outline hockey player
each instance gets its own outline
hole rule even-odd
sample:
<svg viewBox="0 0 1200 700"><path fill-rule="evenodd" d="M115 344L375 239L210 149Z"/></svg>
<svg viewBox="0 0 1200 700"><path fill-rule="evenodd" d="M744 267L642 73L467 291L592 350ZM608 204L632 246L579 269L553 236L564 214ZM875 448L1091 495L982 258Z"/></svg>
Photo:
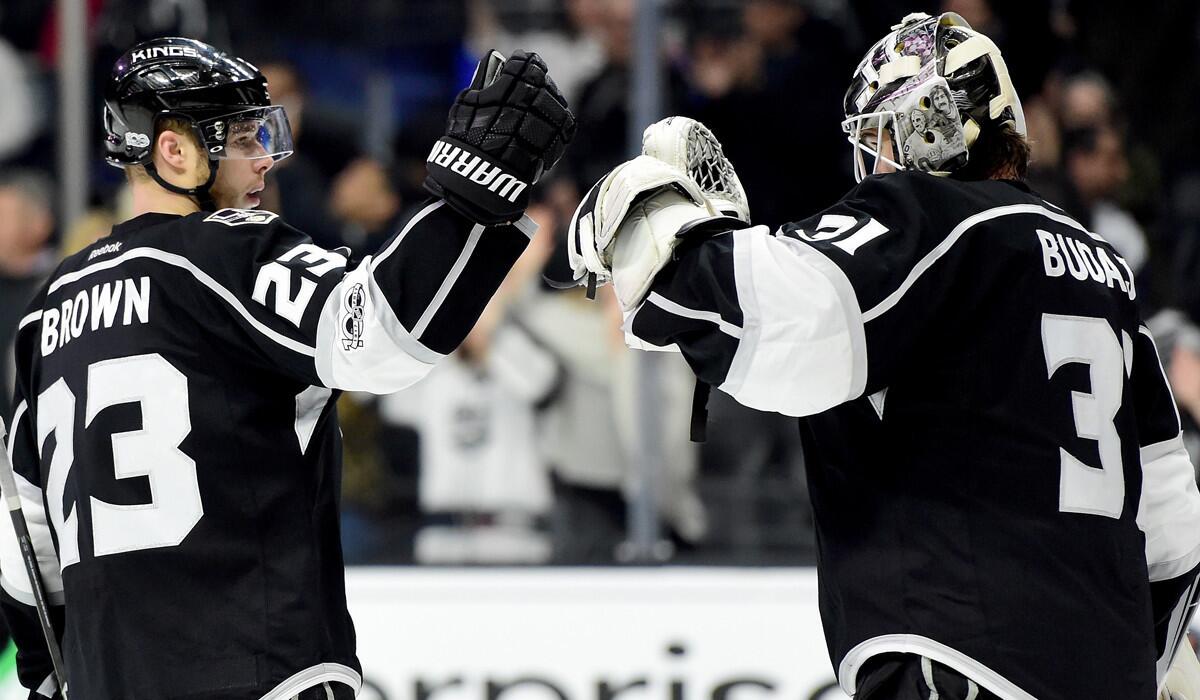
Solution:
<svg viewBox="0 0 1200 700"><path fill-rule="evenodd" d="M29 308L17 334L17 392L9 444L19 492L57 618L71 700L264 700L352 698L362 683L351 619L347 613L338 520L341 439L334 405L340 390L392 393L417 381L460 343L526 244L535 227L523 214L530 186L558 160L574 133L574 119L537 54L516 53L505 62L493 53L458 97L430 158L427 188L435 195L372 257L352 262L343 250L324 250L270 212L254 210L268 170L293 149L285 113L270 103L265 80L254 66L194 40L170 37L139 44L119 59L105 90L106 158L130 174L136 216L114 227L111 235L63 262ZM34 698L55 695L55 683L11 530L2 538L3 604L18 641L20 678Z"/></svg>
<svg viewBox="0 0 1200 700"><path fill-rule="evenodd" d="M910 15L869 51L855 72L844 106L860 184L821 214L771 230L719 216L728 210L706 194L721 189L646 154L617 168L591 190L572 222L570 252L577 277L611 278L637 342L658 348L678 347L700 379L754 408L800 417L819 545L820 601L828 648L842 688L857 699L1152 700L1179 645L1195 600L1200 559L1200 498L1153 340L1136 311L1134 276L1116 250L1022 183L1028 161L1021 107L996 46L956 15ZM912 133L913 113L928 116L949 111L953 138ZM647 144L662 142L674 119L647 130ZM819 164L780 163L780 176Z"/></svg>

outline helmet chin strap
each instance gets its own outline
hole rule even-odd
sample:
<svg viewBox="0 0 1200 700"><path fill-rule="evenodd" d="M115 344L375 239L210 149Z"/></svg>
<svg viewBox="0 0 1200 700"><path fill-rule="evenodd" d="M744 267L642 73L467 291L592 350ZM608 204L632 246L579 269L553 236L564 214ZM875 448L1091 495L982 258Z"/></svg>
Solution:
<svg viewBox="0 0 1200 700"><path fill-rule="evenodd" d="M207 181L197 187L189 188L183 188L166 181L158 172L152 161L143 165L152 179L163 188L171 192L191 197L196 201L202 211L212 212L217 210L217 206L211 194L211 188L216 178L219 166L219 160L209 159L210 171Z"/></svg>

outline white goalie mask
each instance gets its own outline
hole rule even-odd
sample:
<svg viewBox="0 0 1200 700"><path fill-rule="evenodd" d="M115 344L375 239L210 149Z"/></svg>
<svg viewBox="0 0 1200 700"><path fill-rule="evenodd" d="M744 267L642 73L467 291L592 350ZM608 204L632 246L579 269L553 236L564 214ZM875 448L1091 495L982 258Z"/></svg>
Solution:
<svg viewBox="0 0 1200 700"><path fill-rule="evenodd" d="M999 49L989 38L974 30L958 14L946 13L936 18L921 12L908 15L868 51L856 69L844 103L845 116L842 126L852 146L856 180L877 172L881 161L897 169L915 169L944 176L967 165L971 149L983 126L1009 123L1023 136L1026 132L1023 112ZM886 128L893 145L893 157L881 152L878 141Z"/></svg>

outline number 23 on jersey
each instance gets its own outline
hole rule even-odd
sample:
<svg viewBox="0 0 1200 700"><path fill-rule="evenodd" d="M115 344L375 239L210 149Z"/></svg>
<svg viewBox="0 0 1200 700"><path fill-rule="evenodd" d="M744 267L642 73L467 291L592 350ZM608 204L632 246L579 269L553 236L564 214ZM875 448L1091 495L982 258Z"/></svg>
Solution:
<svg viewBox="0 0 1200 700"><path fill-rule="evenodd" d="M130 505L113 504L75 490L79 498L89 497L95 557L180 544L204 515L195 462L179 448L191 429L187 378L159 354L146 354L97 362L88 367L83 430L76 431L77 402L81 400L62 378L41 393L37 405L37 442L40 451L52 433L56 438L46 486L49 516L59 539L59 559L63 570L80 561L79 543L80 511L77 503L64 504L75 460L75 437L84 433L103 409L121 404L139 404L143 428L110 436L115 479L149 478L152 497L149 503Z"/></svg>

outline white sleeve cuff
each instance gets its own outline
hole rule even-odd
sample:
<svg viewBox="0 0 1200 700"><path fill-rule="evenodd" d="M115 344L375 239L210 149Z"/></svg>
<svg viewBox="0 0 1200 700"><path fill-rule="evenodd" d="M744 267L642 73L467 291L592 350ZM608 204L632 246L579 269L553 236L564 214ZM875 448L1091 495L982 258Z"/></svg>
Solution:
<svg viewBox="0 0 1200 700"><path fill-rule="evenodd" d="M722 390L749 407L796 416L813 415L862 395L866 385L867 363L865 336L861 311L851 284L842 271L822 254L801 242L769 235L767 228L760 226L734 232L735 283L743 316L743 334Z"/></svg>

